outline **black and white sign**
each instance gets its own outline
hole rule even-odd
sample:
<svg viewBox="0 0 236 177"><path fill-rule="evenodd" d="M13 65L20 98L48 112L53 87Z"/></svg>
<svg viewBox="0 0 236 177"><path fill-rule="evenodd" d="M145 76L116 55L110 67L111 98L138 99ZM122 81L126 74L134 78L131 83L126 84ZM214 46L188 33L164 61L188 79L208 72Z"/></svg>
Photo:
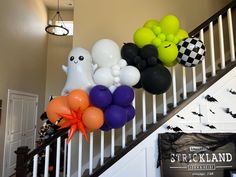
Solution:
<svg viewBox="0 0 236 177"><path fill-rule="evenodd" d="M161 170L161 177L210 177L208 176L216 177L230 177L235 176L236 162L236 134L222 133L214 133L210 134L196 133L187 134L183 133L167 133L159 135L159 146Z"/></svg>

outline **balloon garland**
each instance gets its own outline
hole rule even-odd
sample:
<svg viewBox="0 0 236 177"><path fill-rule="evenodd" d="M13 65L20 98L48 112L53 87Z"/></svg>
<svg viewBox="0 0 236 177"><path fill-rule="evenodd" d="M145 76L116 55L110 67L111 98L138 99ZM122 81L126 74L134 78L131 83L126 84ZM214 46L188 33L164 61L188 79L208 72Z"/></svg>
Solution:
<svg viewBox="0 0 236 177"><path fill-rule="evenodd" d="M85 139L88 141L87 133L99 129L106 131L113 129L120 128L135 117L135 108L131 105L134 98L134 92L132 87L144 89L152 94L161 94L166 92L170 87L172 80L170 72L166 67L171 67L179 63L187 67L193 67L200 63L205 58L205 47L202 41L196 38L190 38L185 30L180 28L180 23L177 17L173 15L167 15L159 21L153 20L146 21L143 27L139 28L134 32L133 37L134 43L125 43L120 50L119 46L113 41L109 39L103 39L96 41L92 48L91 53L85 49L78 47L73 48L68 56L68 66L62 66L62 68L67 75L66 83L62 91L61 95L50 101L47 108L47 115L50 121L61 129L70 127L67 144L70 141L77 130L81 132Z"/></svg>

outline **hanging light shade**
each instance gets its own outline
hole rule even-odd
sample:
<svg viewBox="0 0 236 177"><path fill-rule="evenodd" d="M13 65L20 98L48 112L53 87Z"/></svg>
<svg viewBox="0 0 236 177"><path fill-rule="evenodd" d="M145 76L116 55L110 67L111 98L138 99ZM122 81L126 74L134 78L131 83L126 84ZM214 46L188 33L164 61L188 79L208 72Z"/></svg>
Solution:
<svg viewBox="0 0 236 177"><path fill-rule="evenodd" d="M66 27L60 14L59 5L59 0L58 1L57 7L57 11L56 14L52 17L53 18L49 20L48 24L45 29L46 32L52 35L59 36L64 36L68 35L69 31ZM57 22L59 23L56 23Z"/></svg>

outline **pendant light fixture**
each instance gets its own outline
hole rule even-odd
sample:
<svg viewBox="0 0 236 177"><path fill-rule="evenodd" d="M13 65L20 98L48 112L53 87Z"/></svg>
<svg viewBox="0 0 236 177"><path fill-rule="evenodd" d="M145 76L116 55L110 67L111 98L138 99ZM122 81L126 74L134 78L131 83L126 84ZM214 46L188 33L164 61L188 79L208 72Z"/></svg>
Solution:
<svg viewBox="0 0 236 177"><path fill-rule="evenodd" d="M64 36L68 35L69 31L66 27L60 14L59 5L59 0L58 1L57 7L57 11L56 13L53 17L53 18L49 20L47 27L45 29L46 32L52 35L59 36Z"/></svg>

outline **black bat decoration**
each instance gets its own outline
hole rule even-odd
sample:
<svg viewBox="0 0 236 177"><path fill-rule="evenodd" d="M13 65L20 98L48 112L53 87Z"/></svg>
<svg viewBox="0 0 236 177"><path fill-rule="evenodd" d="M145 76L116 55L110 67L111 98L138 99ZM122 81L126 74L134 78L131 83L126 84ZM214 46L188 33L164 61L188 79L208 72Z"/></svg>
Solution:
<svg viewBox="0 0 236 177"><path fill-rule="evenodd" d="M192 112L195 116L196 115L200 117L205 117L200 113L198 113L194 111Z"/></svg>
<svg viewBox="0 0 236 177"><path fill-rule="evenodd" d="M216 129L216 127L212 125L207 124L205 125L211 129Z"/></svg>
<svg viewBox="0 0 236 177"><path fill-rule="evenodd" d="M218 102L215 98L209 95L206 95L205 98L207 101L212 102Z"/></svg>
<svg viewBox="0 0 236 177"><path fill-rule="evenodd" d="M229 92L234 95L236 95L236 91L234 91L231 89L230 88Z"/></svg>
<svg viewBox="0 0 236 177"><path fill-rule="evenodd" d="M210 109L210 112L213 114L215 114L215 112Z"/></svg>
<svg viewBox="0 0 236 177"><path fill-rule="evenodd" d="M236 114L233 113L230 109L231 108L226 108L225 111L228 115L229 114L234 118L236 118Z"/></svg>
<svg viewBox="0 0 236 177"><path fill-rule="evenodd" d="M192 129L195 128L193 126L189 125L186 126Z"/></svg>
<svg viewBox="0 0 236 177"><path fill-rule="evenodd" d="M178 127L172 127L173 131L178 132L183 131Z"/></svg>
<svg viewBox="0 0 236 177"><path fill-rule="evenodd" d="M179 132L183 130L178 127L171 127L170 125L168 126L167 127L168 130L172 130L176 132Z"/></svg>
<svg viewBox="0 0 236 177"><path fill-rule="evenodd" d="M176 116L181 119L185 119L183 116L177 115Z"/></svg>

